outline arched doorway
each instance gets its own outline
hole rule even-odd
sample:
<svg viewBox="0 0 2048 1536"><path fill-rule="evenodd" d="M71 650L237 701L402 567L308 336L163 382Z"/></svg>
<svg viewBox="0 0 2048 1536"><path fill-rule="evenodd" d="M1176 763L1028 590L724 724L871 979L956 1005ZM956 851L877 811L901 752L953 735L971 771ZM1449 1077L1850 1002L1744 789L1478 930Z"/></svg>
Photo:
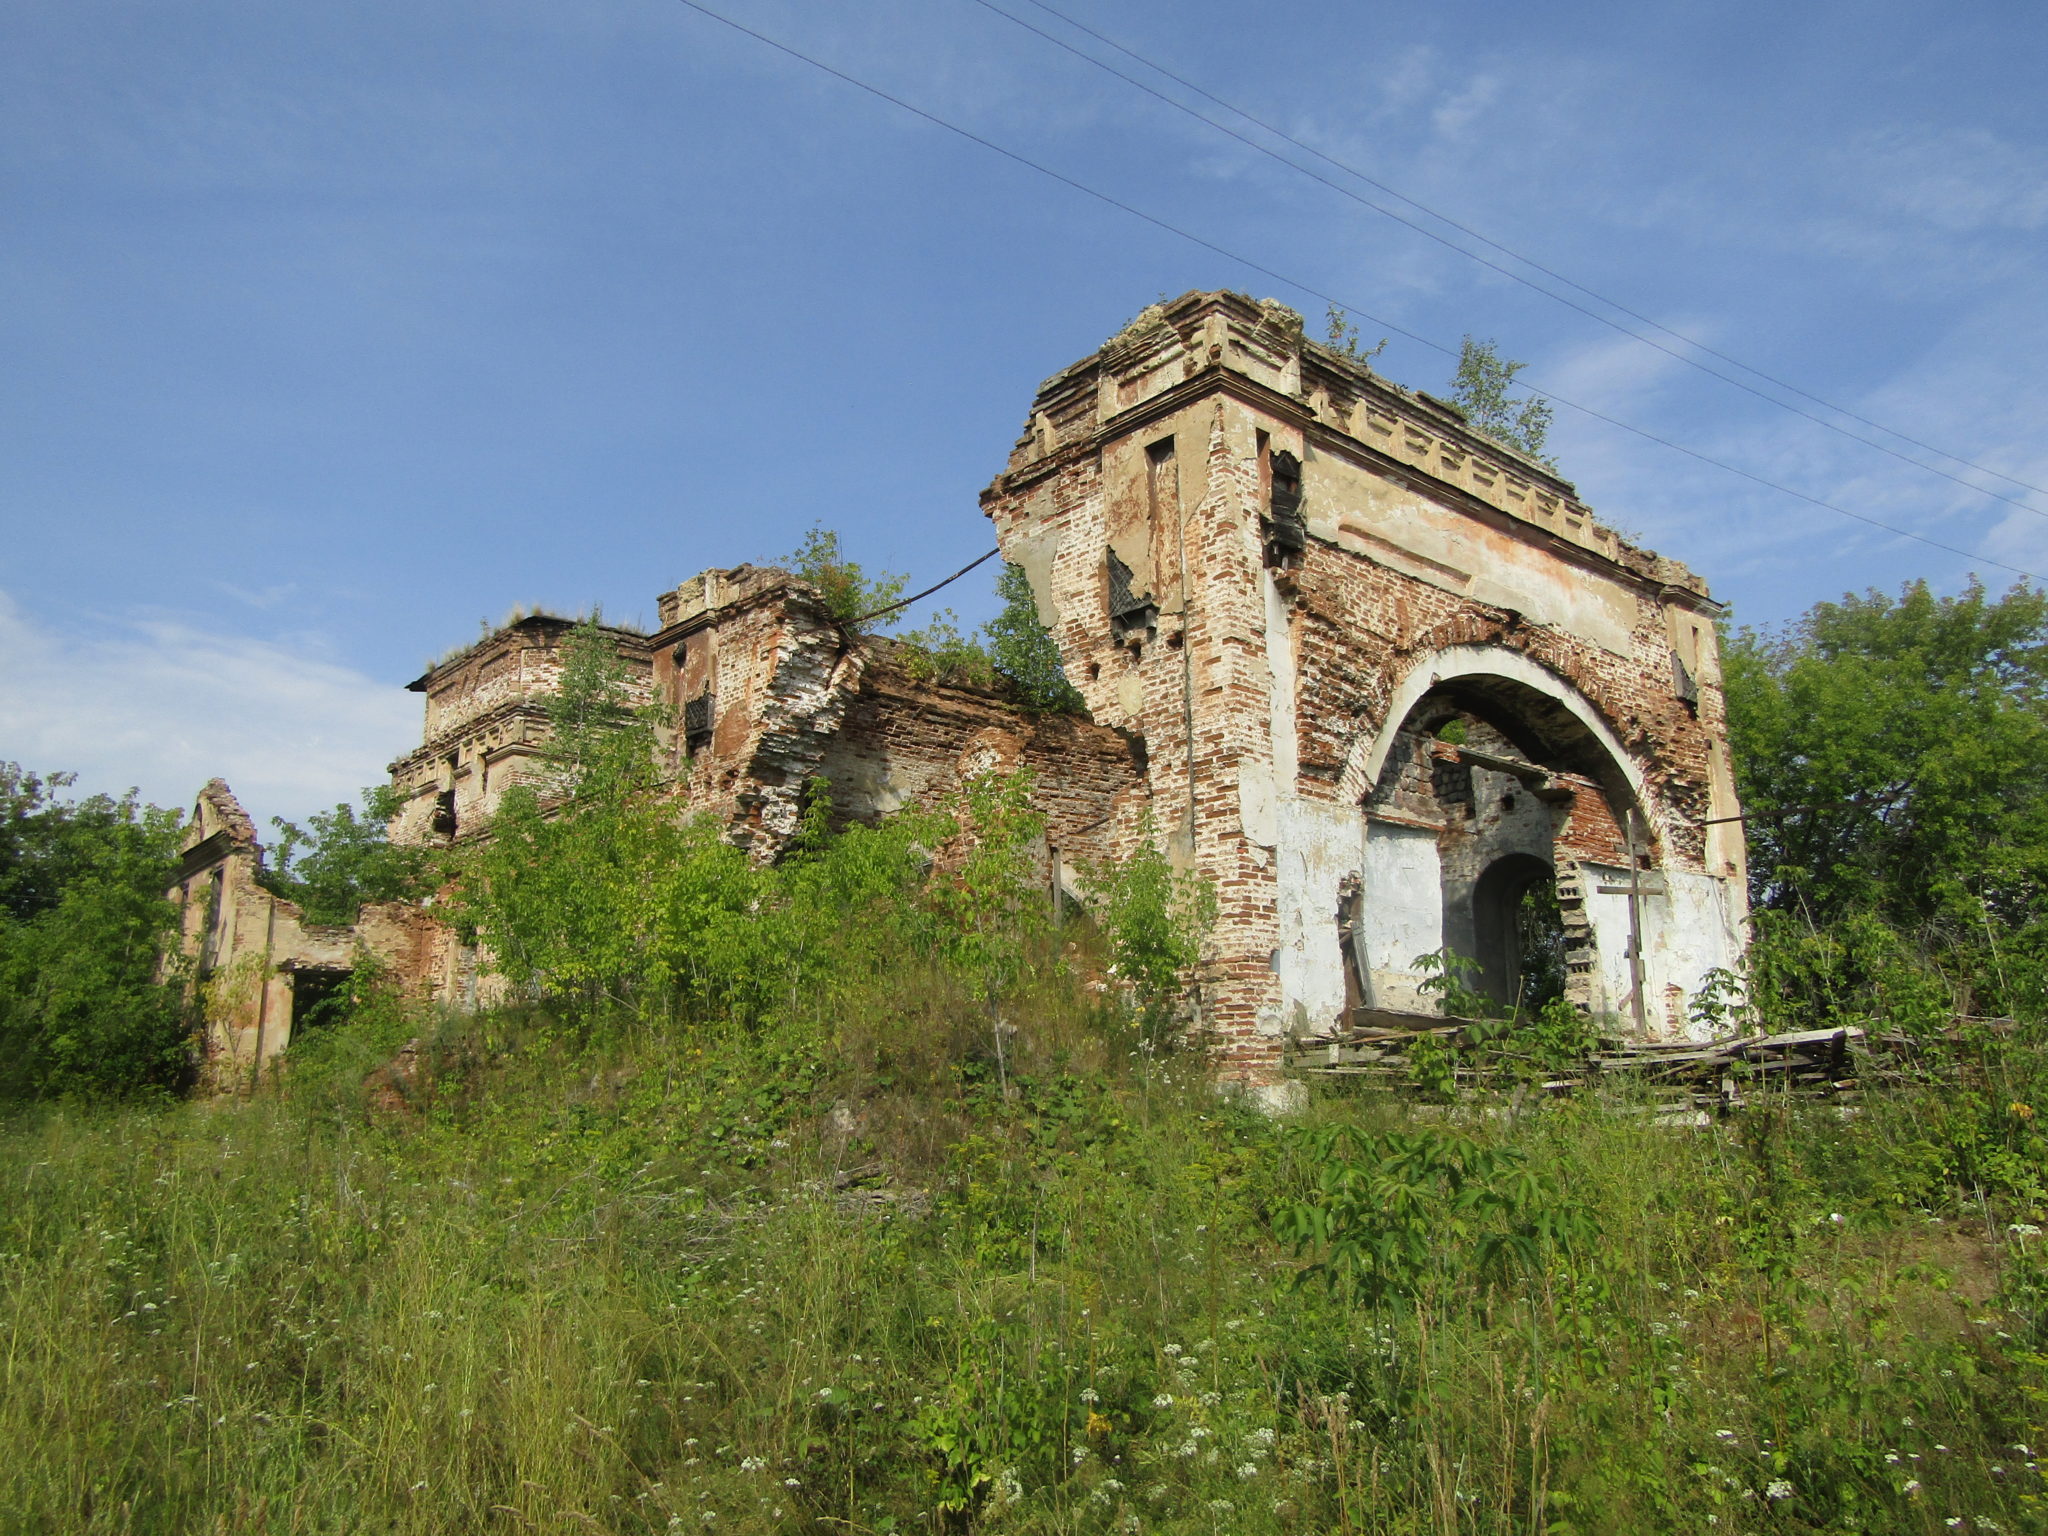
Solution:
<svg viewBox="0 0 2048 1536"><path fill-rule="evenodd" d="M1418 957L1441 949L1477 963L1471 983L1501 1007L1534 1011L1555 996L1603 1013L1627 1008L1629 988L1609 974L1626 967L1625 933L1611 933L1605 918L1597 942L1588 899L1629 867L1627 827L1642 805L1639 774L1622 754L1611 730L1569 684L1513 653L1466 656L1445 652L1395 690L1395 714L1353 760L1366 827L1358 930L1372 1006L1397 1013L1437 1011ZM1658 863L1655 845L1639 850L1647 864Z"/></svg>

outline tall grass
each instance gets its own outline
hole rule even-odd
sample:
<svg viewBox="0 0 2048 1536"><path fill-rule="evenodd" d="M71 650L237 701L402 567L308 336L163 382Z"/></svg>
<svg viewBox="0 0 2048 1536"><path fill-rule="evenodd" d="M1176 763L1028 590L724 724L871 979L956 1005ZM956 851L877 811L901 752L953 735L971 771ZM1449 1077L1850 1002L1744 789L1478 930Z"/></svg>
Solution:
<svg viewBox="0 0 2048 1536"><path fill-rule="evenodd" d="M2010 1195L1962 1187L1921 1145L1953 1111L1952 1096L1891 1100L1860 1119L1787 1103L1703 1130L1672 1130L1626 1102L1586 1102L1462 1118L1455 1133L1519 1158L1599 1228L1595 1246L1504 1279L1482 1272L1473 1233L1445 1224L1406 1295L1370 1302L1297 1277L1309 1259L1274 1235L1277 1214L1316 1195L1318 1129L1447 1134L1444 1113L1375 1097L1325 1097L1292 1129L1218 1099L1195 1062L1147 1052L1049 946L1012 1011L1006 1083L997 1087L979 998L941 970L835 998L835 1017L745 1030L575 1030L536 1012L445 1023L401 1092L365 1087L345 1030L293 1080L246 1104L26 1114L3 1132L0 1527L28 1532L601 1531L1560 1531L2041 1529L2042 1374L2027 1216Z"/></svg>
<svg viewBox="0 0 2048 1536"><path fill-rule="evenodd" d="M537 1006L437 1019L360 978L353 1020L295 1043L286 1067L244 1102L18 1111L0 1130L0 1529L10 1533L617 1532L1422 1533L2048 1530L2035 1443L2048 1439L2048 1268L2039 1261L2048 1054L2032 1042L1984 1042L1957 1083L1898 1089L1855 1114L1768 1098L1713 1126L1677 1129L1626 1096L1438 1105L1331 1092L1284 1125L1218 1095L1198 1050L1168 1048L1168 989L1198 913L1159 859L1137 859L1102 933L1051 924L1018 856L1033 832L1020 785L989 783L958 811L981 835L961 854L947 817L829 835L818 813L794 856L765 870L632 795L510 819L467 876L465 911Z"/></svg>

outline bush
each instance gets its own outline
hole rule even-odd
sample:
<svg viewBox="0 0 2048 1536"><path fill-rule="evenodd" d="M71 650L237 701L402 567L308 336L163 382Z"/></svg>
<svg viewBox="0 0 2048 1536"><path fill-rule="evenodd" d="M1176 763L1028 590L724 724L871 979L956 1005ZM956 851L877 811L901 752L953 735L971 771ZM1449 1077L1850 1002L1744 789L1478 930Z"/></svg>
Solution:
<svg viewBox="0 0 2048 1536"><path fill-rule="evenodd" d="M178 910L164 895L174 876L179 816L141 803L133 792L118 800L102 795L71 803L56 797L69 775L29 775L13 764L0 764L0 1093L15 1096L128 1094L165 1091L178 1085L188 1069L187 1033L178 981L161 970L175 932Z"/></svg>

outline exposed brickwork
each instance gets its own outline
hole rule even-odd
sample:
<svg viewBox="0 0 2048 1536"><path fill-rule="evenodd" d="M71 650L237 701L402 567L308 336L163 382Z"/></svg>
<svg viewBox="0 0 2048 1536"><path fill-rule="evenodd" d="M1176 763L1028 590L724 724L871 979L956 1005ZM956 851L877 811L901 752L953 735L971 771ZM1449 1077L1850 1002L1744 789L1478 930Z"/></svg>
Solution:
<svg viewBox="0 0 2048 1536"><path fill-rule="evenodd" d="M193 965L204 1082L221 1092L248 1088L304 1025L308 1002L324 987L332 987L366 955L416 995L456 996L454 972L460 953L452 931L419 908L396 903L366 905L354 926L307 923L300 908L261 886L264 851L250 820L224 782L216 778L199 793L183 837L178 878L168 894L180 907L182 949Z"/></svg>
<svg viewBox="0 0 2048 1536"><path fill-rule="evenodd" d="M560 647L573 622L545 614L516 620L440 662L407 687L426 696L422 746L390 765L392 784L404 799L391 831L397 841L444 842L483 829L510 787L536 779L539 753L549 734L543 699L557 690L561 668ZM637 700L648 698L650 664L647 638L628 630L609 629Z"/></svg>
<svg viewBox="0 0 2048 1536"><path fill-rule="evenodd" d="M1305 339L1292 311L1229 294L1192 294L1146 312L1096 354L1046 381L1006 471L983 495L1007 556L1021 564L1095 718L1144 739L1152 798L1182 860L1215 886L1220 916L1204 975L1205 1021L1233 1069L1257 1078L1273 1072L1287 1028L1326 1023L1342 992L1334 910L1355 889L1393 947L1429 926L1456 947L1470 927L1483 864L1515 854L1554 867L1561 894L1585 866L1627 864L1623 814L1643 816L1646 857L1665 872L1693 876L1664 916L1667 970L1690 986L1695 953L1739 946L1741 844L1703 824L1733 809L1709 597L1685 568L1618 540L1550 470L1471 432L1453 407L1404 390ZM1448 815L1428 780L1398 808L1390 788L1421 761L1409 716L1458 713L1502 726L1479 805ZM1566 925L1582 928L1587 1006L1615 1009L1616 939L1589 916L1588 895ZM1306 547L1270 543L1272 466L1283 452L1299 463ZM1375 878L1364 849L1373 819L1432 841L1430 887L1417 886L1416 842ZM1106 606L1112 555L1154 610L1142 628L1115 621ZM1679 697L1678 662L1698 685L1695 702Z"/></svg>
<svg viewBox="0 0 2048 1536"><path fill-rule="evenodd" d="M1214 888L1218 920L1198 977L1200 1020L1232 1075L1270 1083L1290 1031L1327 1027L1348 1007L1396 1015L1423 1005L1413 958L1443 946L1475 953L1495 989L1512 984L1520 961L1498 936L1535 874L1555 883L1572 998L1593 1011L1671 1029L1704 971L1739 955L1743 872L1709 595L1690 571L1618 539L1553 471L1472 431L1456 410L1307 340L1293 311L1233 294L1192 294L1148 310L1096 353L1045 381L1004 471L982 497L1006 556L1023 568L1091 719L1035 719L1000 690L920 677L894 645L848 634L806 584L773 567L707 571L660 596L658 633L611 632L642 696L657 703L678 812L713 813L757 859L781 854L821 780L841 818L940 802L981 769L1029 767L1060 868L1127 855L1149 819L1177 863ZM392 766L405 802L392 835L417 841L477 833L508 787L536 773L566 620L518 620L426 673L424 745ZM305 943L367 943L442 996L459 999L473 986L477 959L416 911ZM1646 869L1641 985L1625 952L1629 899L1613 894L1634 842ZM202 799L194 845L254 847Z"/></svg>

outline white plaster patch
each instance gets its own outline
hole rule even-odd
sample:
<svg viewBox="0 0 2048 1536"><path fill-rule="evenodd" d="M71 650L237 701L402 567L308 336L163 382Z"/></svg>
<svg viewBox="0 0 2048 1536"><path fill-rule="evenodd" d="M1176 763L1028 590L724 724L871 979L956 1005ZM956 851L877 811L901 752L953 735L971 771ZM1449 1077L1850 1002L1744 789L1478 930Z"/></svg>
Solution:
<svg viewBox="0 0 2048 1536"><path fill-rule="evenodd" d="M1244 759L1238 766L1238 790L1242 831L1250 842L1272 848L1278 843L1278 821L1276 813L1273 775L1267 765Z"/></svg>
<svg viewBox="0 0 2048 1536"><path fill-rule="evenodd" d="M1652 1037L1705 1038L1711 1031L1691 1024L1686 1016L1710 969L1736 969L1741 947L1722 881L1694 872L1645 871L1645 882L1660 893L1643 897L1641 919L1644 935L1645 1015ZM1628 899L1624 893L1600 893L1595 887L1628 885L1626 869L1586 863L1587 911L1598 940L1603 1006L1631 1027ZM1679 988L1674 1021L1669 988Z"/></svg>
<svg viewBox="0 0 2048 1536"><path fill-rule="evenodd" d="M1436 1002L1416 989L1423 976L1413 967L1416 957L1440 950L1444 945L1440 861L1436 835L1428 830L1369 820L1365 845L1364 889L1361 920L1374 1006L1433 1013Z"/></svg>
<svg viewBox="0 0 2048 1536"><path fill-rule="evenodd" d="M1358 872L1360 860L1360 817L1354 809L1289 796L1280 806L1277 899L1277 915L1280 943L1276 965L1284 995L1311 1030L1334 1025L1344 1006L1344 971L1337 922L1343 878Z"/></svg>
<svg viewBox="0 0 2048 1536"><path fill-rule="evenodd" d="M1144 698L1142 677L1133 670L1120 678L1117 684L1117 705L1124 719L1128 721L1138 721L1142 718Z"/></svg>

